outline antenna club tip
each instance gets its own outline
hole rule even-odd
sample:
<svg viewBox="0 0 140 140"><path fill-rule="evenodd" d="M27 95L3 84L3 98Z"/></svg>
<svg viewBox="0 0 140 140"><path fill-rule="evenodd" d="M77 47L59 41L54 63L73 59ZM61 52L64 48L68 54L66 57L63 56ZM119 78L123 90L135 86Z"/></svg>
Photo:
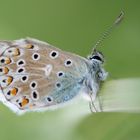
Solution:
<svg viewBox="0 0 140 140"><path fill-rule="evenodd" d="M125 14L124 11L121 11L120 13L120 17L122 17L123 18Z"/></svg>
<svg viewBox="0 0 140 140"><path fill-rule="evenodd" d="M98 40L94 46L93 53L94 53L99 46L103 41L110 33L114 28L116 26L123 20L124 16L124 11L121 11L119 15L116 19L112 26L106 30L99 40Z"/></svg>
<svg viewBox="0 0 140 140"><path fill-rule="evenodd" d="M115 21L114 24L116 24L116 25L120 23L124 17L124 11L121 11L119 15Z"/></svg>

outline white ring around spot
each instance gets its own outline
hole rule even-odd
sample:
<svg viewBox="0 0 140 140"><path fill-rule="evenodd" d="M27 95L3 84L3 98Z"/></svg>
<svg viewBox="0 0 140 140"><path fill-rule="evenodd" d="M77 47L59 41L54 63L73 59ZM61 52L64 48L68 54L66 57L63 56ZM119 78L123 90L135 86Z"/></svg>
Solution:
<svg viewBox="0 0 140 140"><path fill-rule="evenodd" d="M59 53L58 52L53 50L52 52L51 50L49 57L50 55L50 58L54 59L58 57ZM56 55L54 56L51 55L54 53L56 53Z"/></svg>

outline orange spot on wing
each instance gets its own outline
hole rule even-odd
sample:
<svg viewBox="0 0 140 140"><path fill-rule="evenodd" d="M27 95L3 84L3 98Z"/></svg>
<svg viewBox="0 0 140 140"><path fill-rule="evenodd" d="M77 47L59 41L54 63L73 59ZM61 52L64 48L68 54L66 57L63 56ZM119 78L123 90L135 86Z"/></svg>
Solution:
<svg viewBox="0 0 140 140"><path fill-rule="evenodd" d="M33 45L31 44L29 44L25 47L28 49L33 49Z"/></svg>
<svg viewBox="0 0 140 140"><path fill-rule="evenodd" d="M9 71L10 70L6 67L4 67L4 74L7 74Z"/></svg>
<svg viewBox="0 0 140 140"><path fill-rule="evenodd" d="M29 107L30 107L31 110L33 107L32 103Z"/></svg>
<svg viewBox="0 0 140 140"><path fill-rule="evenodd" d="M14 96L17 94L18 90L17 88L14 88L11 90L11 94Z"/></svg>
<svg viewBox="0 0 140 140"><path fill-rule="evenodd" d="M20 53L19 49L17 48L16 47L14 54L14 56L18 56Z"/></svg>
<svg viewBox="0 0 140 140"><path fill-rule="evenodd" d="M28 104L29 103L29 99L25 98L23 98L21 105L22 103L22 107Z"/></svg>
<svg viewBox="0 0 140 140"><path fill-rule="evenodd" d="M7 57L5 61L5 64L10 64L11 63L11 59Z"/></svg>
<svg viewBox="0 0 140 140"><path fill-rule="evenodd" d="M7 84L10 85L13 80L13 77L9 76L7 79Z"/></svg>

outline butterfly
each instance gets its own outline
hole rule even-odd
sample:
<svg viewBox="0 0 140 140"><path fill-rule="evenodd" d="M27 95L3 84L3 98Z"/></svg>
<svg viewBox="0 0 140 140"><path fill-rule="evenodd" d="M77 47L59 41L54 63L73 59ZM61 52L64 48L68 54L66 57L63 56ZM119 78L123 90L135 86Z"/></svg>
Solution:
<svg viewBox="0 0 140 140"><path fill-rule="evenodd" d="M107 72L103 69L104 58L103 54L95 49L90 56L86 58L64 51L49 44L48 43L31 38L26 38L12 41L0 41L0 100L7 106L16 113L39 110L50 109L53 107L57 107L62 105L73 99L77 96L83 93L89 97L94 101L99 90L101 82L105 80L107 76Z"/></svg>

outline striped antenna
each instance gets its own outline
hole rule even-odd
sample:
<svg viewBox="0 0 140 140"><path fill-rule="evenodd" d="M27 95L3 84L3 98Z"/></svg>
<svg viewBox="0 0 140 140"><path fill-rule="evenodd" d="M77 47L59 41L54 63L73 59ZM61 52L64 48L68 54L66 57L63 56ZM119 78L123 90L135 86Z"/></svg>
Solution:
<svg viewBox="0 0 140 140"><path fill-rule="evenodd" d="M111 26L104 32L100 38L96 43L94 46L93 50L93 54L96 50L101 44L104 40L104 38L105 40L107 36L109 36L113 29L121 22L124 17L124 13L122 10L121 12L118 17L117 17L115 21L112 25L113 26Z"/></svg>

